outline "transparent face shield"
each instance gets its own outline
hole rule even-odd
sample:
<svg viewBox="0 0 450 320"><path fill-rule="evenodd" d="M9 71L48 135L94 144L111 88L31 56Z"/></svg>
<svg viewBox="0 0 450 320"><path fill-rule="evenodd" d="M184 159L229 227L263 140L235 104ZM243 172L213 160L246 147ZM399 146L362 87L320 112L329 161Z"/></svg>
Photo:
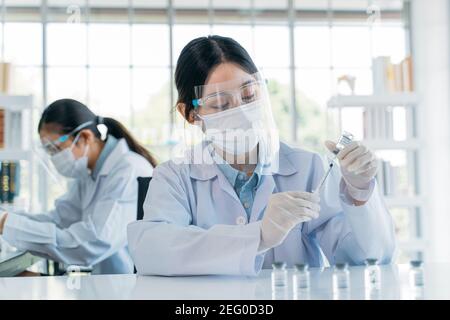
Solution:
<svg viewBox="0 0 450 320"><path fill-rule="evenodd" d="M230 164L241 164L258 165L263 174L270 174L278 168L279 135L272 113L266 82L260 73L246 75L226 82L204 85L195 87L195 99L191 102L194 106L194 126L201 129L201 135L202 145L207 147L209 151L220 156L216 161L222 159Z"/></svg>
<svg viewBox="0 0 450 320"><path fill-rule="evenodd" d="M55 188L59 190L66 190L66 179L60 175L52 163L50 159L49 155L41 145L39 145L39 141L36 141L33 147L33 152L34 160L37 162L39 170L43 170L46 174L46 178L50 182L51 188Z"/></svg>

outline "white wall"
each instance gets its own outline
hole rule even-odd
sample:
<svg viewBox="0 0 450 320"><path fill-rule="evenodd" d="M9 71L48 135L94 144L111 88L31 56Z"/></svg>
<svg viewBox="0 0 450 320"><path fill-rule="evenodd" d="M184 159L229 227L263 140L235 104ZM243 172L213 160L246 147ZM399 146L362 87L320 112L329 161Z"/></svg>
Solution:
<svg viewBox="0 0 450 320"><path fill-rule="evenodd" d="M420 109L418 116L420 133L425 140L422 147L423 151L421 185L426 202L426 209L423 214L426 236L429 241L429 248L426 252L426 261L450 261L450 95L450 81L449 77L450 69L450 54L449 50L450 34L450 9L448 0L411 0L412 10L411 24L412 34L412 49L415 62L415 84L421 100Z"/></svg>

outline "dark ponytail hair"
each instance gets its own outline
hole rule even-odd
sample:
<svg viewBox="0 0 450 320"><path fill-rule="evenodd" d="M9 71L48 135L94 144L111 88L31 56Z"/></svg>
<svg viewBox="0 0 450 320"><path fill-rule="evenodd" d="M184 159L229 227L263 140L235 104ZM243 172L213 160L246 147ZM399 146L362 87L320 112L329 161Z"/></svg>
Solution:
<svg viewBox="0 0 450 320"><path fill-rule="evenodd" d="M122 124L118 121L112 118L106 117L102 120L108 129L108 133L117 138L124 138L126 141L130 149L131 150L139 154L145 158L153 167L156 167L157 163L155 159L145 147L140 144Z"/></svg>
<svg viewBox="0 0 450 320"><path fill-rule="evenodd" d="M184 103L186 107L184 116L187 120L194 107L191 101L196 98L194 92L194 86L203 85L211 71L220 64L228 62L237 64L245 71L250 74L258 72L257 68L249 54L238 42L231 38L214 35L206 37L199 37L189 42L183 49L178 59L175 74L175 82L178 93L178 98L177 103Z"/></svg>
<svg viewBox="0 0 450 320"><path fill-rule="evenodd" d="M139 154L145 158L154 168L157 164L157 162L150 152L143 147L121 123L111 118L104 118L97 116L85 105L78 101L71 99L60 99L50 104L43 112L38 125L38 133L41 131L44 125L49 126L54 131L61 134L66 134L71 132L82 124L91 121L93 123L81 130L88 129L92 131L97 138L101 139L101 133L96 126L103 123L108 129L108 133L118 139L124 138L129 146L130 150ZM73 134L76 135L78 131Z"/></svg>

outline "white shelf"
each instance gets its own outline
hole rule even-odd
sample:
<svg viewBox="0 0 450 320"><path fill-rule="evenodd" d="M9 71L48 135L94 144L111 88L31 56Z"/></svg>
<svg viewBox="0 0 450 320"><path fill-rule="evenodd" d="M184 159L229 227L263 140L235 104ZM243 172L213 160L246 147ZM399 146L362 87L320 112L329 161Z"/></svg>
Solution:
<svg viewBox="0 0 450 320"><path fill-rule="evenodd" d="M419 148L420 146L420 141L417 139L410 139L402 141L387 140L376 139L378 140L364 139L363 138L363 142L368 148L376 150L384 150L401 149L414 150Z"/></svg>
<svg viewBox="0 0 450 320"><path fill-rule="evenodd" d="M23 160L27 160L31 159L31 156L32 152L28 150L24 150L16 149L18 150L10 149L0 149L0 159L1 161L6 160L16 161Z"/></svg>
<svg viewBox="0 0 450 320"><path fill-rule="evenodd" d="M398 106L409 106L418 104L418 99L417 94L413 93L395 93L397 94L373 95L341 95L333 96L328 102L328 107L332 108L353 107L375 107Z"/></svg>
<svg viewBox="0 0 450 320"><path fill-rule="evenodd" d="M31 109L32 107L32 96L30 95L4 95L0 94L0 109L5 109L13 111L20 111L26 109Z"/></svg>
<svg viewBox="0 0 450 320"><path fill-rule="evenodd" d="M27 188L28 190L26 207L34 211L35 196L34 189L34 177L33 148L34 139L33 102L33 95L6 95L0 94L0 109L5 110L4 137L4 148L0 149L0 161L14 161L27 160ZM16 124L10 122L10 118L13 113L20 113L20 116L14 114L14 118L21 120L20 127L16 127ZM11 133L17 135L22 135L17 139L11 140ZM16 202L20 197L15 199Z"/></svg>
<svg viewBox="0 0 450 320"><path fill-rule="evenodd" d="M408 108L406 121L410 121L409 125L413 128L417 125L417 118L410 116L414 110L420 107L420 98L416 92L405 92L403 93L364 95L340 95L331 97L327 104L329 110L334 111L339 113L338 123L340 128L342 125L342 112L344 108L364 108L367 112L366 118L362 119L363 126L367 125L371 126L382 125L385 120L378 113L378 109L382 115L390 107L403 107ZM381 137L372 139L362 139L363 143L369 148L373 150L401 150L406 152L413 151L419 153L422 140L421 136L416 137L412 137L402 141L396 141L388 137L384 137L382 132L377 134ZM388 207L393 207L420 208L421 220L413 220L420 225L421 229L425 229L422 222L426 202L424 198L420 195L390 196L383 196L385 202ZM425 239L417 238L414 232L408 240L398 242L399 248L406 251L415 252L413 251L422 252L426 251L427 243ZM415 167L413 163L417 160L407 155L408 167L408 176L415 177L417 173L412 171ZM410 217L415 219L415 214Z"/></svg>

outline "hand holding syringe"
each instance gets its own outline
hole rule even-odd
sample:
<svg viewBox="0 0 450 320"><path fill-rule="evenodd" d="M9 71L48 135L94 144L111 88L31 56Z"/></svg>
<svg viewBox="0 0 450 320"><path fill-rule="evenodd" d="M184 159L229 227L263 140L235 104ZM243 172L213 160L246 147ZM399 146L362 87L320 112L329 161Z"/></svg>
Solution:
<svg viewBox="0 0 450 320"><path fill-rule="evenodd" d="M334 160L340 151L353 141L353 134L344 132L339 139L333 151L334 155L330 163L330 167L324 175L315 191L311 192L295 191L289 191L276 193L271 195L263 218L261 221L261 239L258 251L263 251L273 247L282 243L289 232L297 225L319 217L320 207L320 199L319 194L333 166ZM301 225L303 230L305 224Z"/></svg>
<svg viewBox="0 0 450 320"><path fill-rule="evenodd" d="M352 142L354 137L352 134L344 131L341 135L336 144L336 148L332 151L333 155L330 160L329 167L320 181L317 188L312 192L315 194L319 194L321 191L327 178L329 175L334 165L334 160L336 159L337 155L344 147Z"/></svg>

